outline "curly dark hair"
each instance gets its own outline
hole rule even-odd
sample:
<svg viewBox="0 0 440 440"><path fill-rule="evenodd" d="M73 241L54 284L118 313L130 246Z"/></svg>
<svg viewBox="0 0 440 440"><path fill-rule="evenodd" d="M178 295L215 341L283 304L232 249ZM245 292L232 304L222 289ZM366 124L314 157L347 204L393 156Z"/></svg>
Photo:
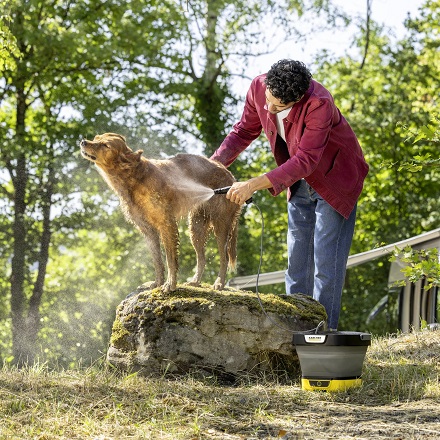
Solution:
<svg viewBox="0 0 440 440"><path fill-rule="evenodd" d="M312 75L303 62L295 61L295 60L283 59L272 65L266 76L265 83L271 94L283 104L287 104L291 102L298 101L308 89L311 81Z"/></svg>

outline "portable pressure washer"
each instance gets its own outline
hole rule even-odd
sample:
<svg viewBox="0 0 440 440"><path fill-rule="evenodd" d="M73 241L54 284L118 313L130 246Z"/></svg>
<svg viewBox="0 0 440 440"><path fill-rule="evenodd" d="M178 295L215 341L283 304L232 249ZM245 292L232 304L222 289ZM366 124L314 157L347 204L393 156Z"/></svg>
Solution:
<svg viewBox="0 0 440 440"><path fill-rule="evenodd" d="M350 388L359 386L363 383L361 377L363 364L367 349L371 342L371 337L369 333L343 331L327 331L309 334L303 332L293 333L293 343L296 349L300 363L302 376L301 382L303 390L344 391Z"/></svg>

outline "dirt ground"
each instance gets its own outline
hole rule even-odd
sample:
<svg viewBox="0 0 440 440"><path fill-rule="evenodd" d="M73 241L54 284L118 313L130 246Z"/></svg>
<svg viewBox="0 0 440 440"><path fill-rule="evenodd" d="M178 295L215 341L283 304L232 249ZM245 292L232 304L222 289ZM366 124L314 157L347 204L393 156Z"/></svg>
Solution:
<svg viewBox="0 0 440 440"><path fill-rule="evenodd" d="M380 406L366 406L354 405L350 402L342 403L315 402L312 407L305 411L290 415L290 426L280 430L267 437L247 437L247 440L265 438L269 439L276 438L285 440L302 439L306 440L351 439L359 440L364 439L440 439L440 409L437 402L426 400L421 401ZM283 417L284 423L287 418Z"/></svg>
<svg viewBox="0 0 440 440"><path fill-rule="evenodd" d="M238 421L235 427L233 421L227 428L219 426L215 429L207 429L193 439L226 440L325 440L336 439L340 440L387 439L399 440L418 439L440 439L440 414L439 405L432 401L420 401L416 402L371 407L355 405L348 403L316 403L306 410L302 409L290 414L281 414L269 422L258 425L251 423L245 431L255 431L249 435L243 435L243 423ZM238 434L232 434L236 429Z"/></svg>

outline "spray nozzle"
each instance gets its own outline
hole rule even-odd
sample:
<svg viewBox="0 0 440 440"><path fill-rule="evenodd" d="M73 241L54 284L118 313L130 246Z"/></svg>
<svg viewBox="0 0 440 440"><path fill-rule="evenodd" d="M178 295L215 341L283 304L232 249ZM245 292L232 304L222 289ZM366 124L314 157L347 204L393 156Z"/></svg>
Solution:
<svg viewBox="0 0 440 440"><path fill-rule="evenodd" d="M214 191L214 194L226 194L229 190L232 187L230 186L226 186L228 187L224 187L212 190ZM245 201L246 204L249 204L253 202L253 198L252 197Z"/></svg>
<svg viewBox="0 0 440 440"><path fill-rule="evenodd" d="M217 189L214 189L214 194L226 194L229 190L232 187L230 186L226 187L220 188Z"/></svg>

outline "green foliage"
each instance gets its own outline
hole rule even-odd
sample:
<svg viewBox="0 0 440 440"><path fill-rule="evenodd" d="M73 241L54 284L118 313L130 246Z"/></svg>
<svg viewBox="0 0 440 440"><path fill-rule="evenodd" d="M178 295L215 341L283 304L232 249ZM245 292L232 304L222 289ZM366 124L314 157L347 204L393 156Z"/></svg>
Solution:
<svg viewBox="0 0 440 440"><path fill-rule="evenodd" d="M431 141L436 142L440 142L440 130L439 126L440 122L438 116L435 116L431 119L430 123L412 132L407 126L403 126L404 130L409 131L407 140L413 139L413 143L423 140Z"/></svg>
<svg viewBox="0 0 440 440"><path fill-rule="evenodd" d="M173 24L173 32L169 33L167 45L160 50L164 57L157 56L151 60L138 60L132 73L144 72L144 76L134 76L123 93L136 107L135 121L131 120L131 125L142 124L154 125L165 133L179 133L181 140L191 149L196 148L209 157L220 144L237 117L234 107L239 100L231 91L232 87L231 64L235 76L247 78L247 60L267 51L267 47L273 45L271 38L261 31L258 23L270 16L277 27L283 27L285 39L305 38L296 26L298 10L303 14L303 20L315 21L320 16L325 16L330 21L337 17L341 17L341 13L328 1L313 2L303 9L303 1L289 2L289 7L284 3L271 0L211 0L191 2L184 4L170 2L156 9L162 20ZM148 41L158 40L158 35L153 35ZM315 31L322 27L316 24Z"/></svg>
<svg viewBox="0 0 440 440"><path fill-rule="evenodd" d="M396 283L396 285L401 286L405 285L408 282L414 283L422 279L426 280L424 287L425 290L429 290L433 287L440 285L440 272L439 251L437 248L433 248L417 250L413 249L409 246L402 248L396 247L392 254L391 261L395 261L399 260L407 265L401 270L406 279Z"/></svg>
<svg viewBox="0 0 440 440"><path fill-rule="evenodd" d="M0 70L7 69L13 69L15 66L14 59L20 58L20 51L17 45L17 41L12 33L9 28L11 18L8 14L7 6L9 2L6 0L1 0L0 3Z"/></svg>
<svg viewBox="0 0 440 440"><path fill-rule="evenodd" d="M395 261L399 260L407 264L401 271L406 278L394 284L398 286L404 286L408 282L414 283L422 279L425 280L424 290L428 290L435 286L440 285L440 271L439 250L435 248L416 250L408 246L403 249L396 247L389 261ZM439 121L438 117L434 117L429 125L424 126L411 132L407 126L403 126L404 131L409 133L408 139L414 138L413 143L423 140L439 143ZM411 161L399 165L398 171L417 172L422 171L425 167L434 166L438 167L440 162L440 158L435 159L431 159L431 154L428 153L424 156L416 155Z"/></svg>
<svg viewBox="0 0 440 440"><path fill-rule="evenodd" d="M413 144L422 141L440 143L440 127L439 129L440 120L437 116L433 116L429 123L419 128L419 127L412 128L405 124L400 123L397 125L401 127L403 133L407 135L406 141L412 140ZM440 167L440 157L435 157L433 158L431 153L421 154L415 155L411 161L399 164L398 171L418 172L422 171L424 167ZM397 164L390 164L387 166L394 166Z"/></svg>

